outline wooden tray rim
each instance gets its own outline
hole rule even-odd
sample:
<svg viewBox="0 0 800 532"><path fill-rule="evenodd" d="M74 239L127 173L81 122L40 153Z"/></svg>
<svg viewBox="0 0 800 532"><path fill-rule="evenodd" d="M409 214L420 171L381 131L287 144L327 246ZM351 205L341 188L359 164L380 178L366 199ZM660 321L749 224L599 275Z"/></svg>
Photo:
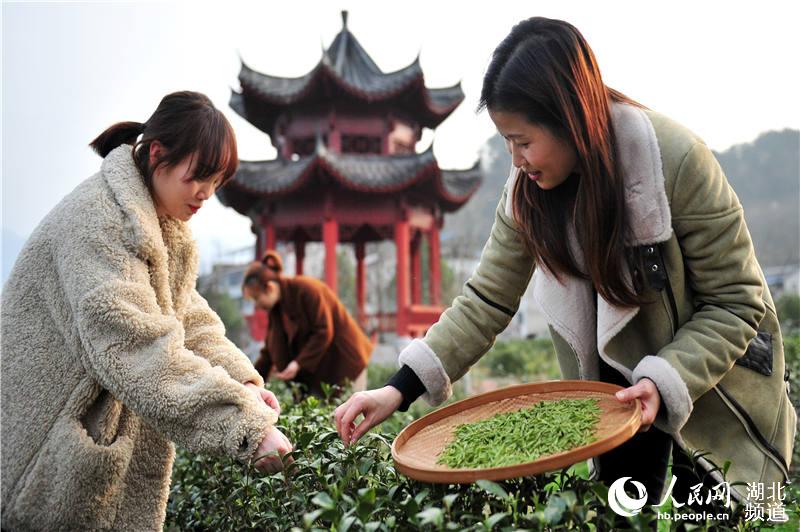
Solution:
<svg viewBox="0 0 800 532"><path fill-rule="evenodd" d="M576 380L551 380L509 386L463 399L429 413L411 423L398 434L390 447L397 470L408 477L425 482L453 484L460 483L471 483L477 480L503 480L516 477L533 475L559 468L551 464L560 462L566 455L570 455L572 464L606 452L597 449L611 449L631 438L638 430L641 424L641 407L639 401L635 400L635 407L629 420L610 436L583 446L534 461L515 465L491 468L462 468L445 471L420 468L407 463L399 454L398 448L423 429L454 414L488 403L524 395L564 391L575 392L598 392L613 395L624 387L617 385L598 381Z"/></svg>

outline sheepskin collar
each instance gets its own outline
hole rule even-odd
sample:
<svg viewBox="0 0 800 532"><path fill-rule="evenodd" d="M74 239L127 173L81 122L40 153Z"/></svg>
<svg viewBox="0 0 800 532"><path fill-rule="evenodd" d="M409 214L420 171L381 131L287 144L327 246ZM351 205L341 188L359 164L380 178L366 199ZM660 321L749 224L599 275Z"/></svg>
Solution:
<svg viewBox="0 0 800 532"><path fill-rule="evenodd" d="M110 152L102 163L101 172L123 214L125 221L126 246L149 265L152 284L162 310L169 313L185 308L197 278L198 260L195 243L188 223L169 217L158 218L153 200L134 162L131 145L121 145Z"/></svg>
<svg viewBox="0 0 800 532"><path fill-rule="evenodd" d="M576 351L581 378L596 380L599 376L597 353L609 364L631 380L632 371L613 360L605 353L606 345L638 314L638 307L624 309L612 305L594 292L589 281L562 275L562 283L542 265L537 265L533 280L533 296L551 326ZM661 154L654 128L643 109L626 104L611 104L612 123L617 141L617 152L625 185L625 199L629 222L627 246L636 246L660 243L669 240L672 234L671 214L666 193ZM507 184L506 216L512 218L513 208L511 194L518 172L513 166ZM583 256L577 248L573 234L571 240L577 261ZM630 272L625 270L624 275L630 278Z"/></svg>

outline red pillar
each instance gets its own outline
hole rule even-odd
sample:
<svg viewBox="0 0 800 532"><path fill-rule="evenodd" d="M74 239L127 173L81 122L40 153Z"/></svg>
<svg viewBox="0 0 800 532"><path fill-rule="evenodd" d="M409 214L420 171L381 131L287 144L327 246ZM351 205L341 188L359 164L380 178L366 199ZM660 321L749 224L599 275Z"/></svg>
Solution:
<svg viewBox="0 0 800 532"><path fill-rule="evenodd" d="M410 254L411 278L411 298L412 304L417 305L422 304L422 279L421 246L422 234L419 232L411 239Z"/></svg>
<svg viewBox="0 0 800 532"><path fill-rule="evenodd" d="M264 243L263 230L261 226L254 226L252 229L256 236L255 252L255 256L254 260L258 261L261 259L264 253Z"/></svg>
<svg viewBox="0 0 800 532"><path fill-rule="evenodd" d="M325 247L325 281L334 293L338 294L337 287L337 266L336 247L338 243L338 223L336 219L330 218L323 221L323 240Z"/></svg>
<svg viewBox="0 0 800 532"><path fill-rule="evenodd" d="M355 243L356 267L356 290L357 318L359 323L364 326L366 319L365 309L366 289L365 254L365 244L362 240Z"/></svg>
<svg viewBox="0 0 800 532"><path fill-rule="evenodd" d="M407 322L407 315L409 308L409 295L410 282L409 275L410 271L409 264L409 251L410 245L409 224L407 220L400 220L395 223L396 263L397 314L396 325L398 335L408 335Z"/></svg>
<svg viewBox="0 0 800 532"><path fill-rule="evenodd" d="M305 250L305 242L301 240L296 240L294 244L295 254L295 275L303 275L303 270Z"/></svg>
<svg viewBox="0 0 800 532"><path fill-rule="evenodd" d="M266 221L264 228L264 249L262 250L262 254L267 251L276 249L276 241L275 230L274 225Z"/></svg>
<svg viewBox="0 0 800 532"><path fill-rule="evenodd" d="M439 229L435 219L427 236L429 248L429 266L430 270L429 285L430 292L429 296L431 305L441 305L441 268Z"/></svg>

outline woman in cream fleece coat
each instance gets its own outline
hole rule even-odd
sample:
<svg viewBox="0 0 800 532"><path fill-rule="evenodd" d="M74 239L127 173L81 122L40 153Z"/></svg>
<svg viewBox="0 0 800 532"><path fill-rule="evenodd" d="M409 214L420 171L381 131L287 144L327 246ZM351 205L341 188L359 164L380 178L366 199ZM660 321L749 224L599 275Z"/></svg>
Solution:
<svg viewBox="0 0 800 532"><path fill-rule="evenodd" d="M289 452L291 446L274 426L279 412L275 396L263 389L263 381L244 354L225 338L222 323L195 289L198 263L197 250L186 221L234 171L238 163L233 132L222 114L201 94L186 92L167 95L147 123L119 123L108 130L91 145L104 157L100 172L86 180L56 206L39 225L20 254L2 294L2 526L4 530L159 530L163 527L175 442L193 451L226 455L247 461L270 450ZM280 466L263 461L258 464L271 471ZM135 151L121 140L132 143L143 133Z"/></svg>

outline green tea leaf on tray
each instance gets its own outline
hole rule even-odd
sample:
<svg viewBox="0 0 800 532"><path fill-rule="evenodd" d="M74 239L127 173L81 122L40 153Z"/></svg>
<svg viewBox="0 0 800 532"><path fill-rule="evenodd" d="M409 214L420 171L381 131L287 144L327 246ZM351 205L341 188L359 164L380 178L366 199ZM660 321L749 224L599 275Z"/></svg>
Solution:
<svg viewBox="0 0 800 532"><path fill-rule="evenodd" d="M454 441L447 445L436 462L452 468L488 468L509 466L534 461L541 457L567 451L595 441L595 430L600 418L601 410L596 399L564 399L542 401L529 408L496 415L481 421L456 426Z"/></svg>

